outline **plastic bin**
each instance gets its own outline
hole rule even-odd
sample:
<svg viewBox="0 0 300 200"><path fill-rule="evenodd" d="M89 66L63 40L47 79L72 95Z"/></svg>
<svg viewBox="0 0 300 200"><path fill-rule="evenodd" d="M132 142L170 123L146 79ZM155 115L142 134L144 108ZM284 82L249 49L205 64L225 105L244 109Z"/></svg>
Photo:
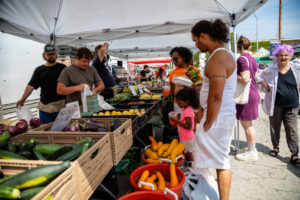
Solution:
<svg viewBox="0 0 300 200"><path fill-rule="evenodd" d="M161 172L165 179L165 180L169 182L170 180L170 165L166 164L148 164L150 165L145 165L134 170L130 175L130 176L129 180L131 185L132 186L134 191L149 191L149 190L142 188L138 187L137 182L141 175L145 170L149 170L150 174L148 175L151 176L154 172L158 171ZM169 189L175 193L176 193L179 198L181 195L182 188L185 182L185 176L183 172L177 167L176 168L176 172L178 179L179 183L176 187L170 188ZM162 190L158 190L156 191L163 192Z"/></svg>

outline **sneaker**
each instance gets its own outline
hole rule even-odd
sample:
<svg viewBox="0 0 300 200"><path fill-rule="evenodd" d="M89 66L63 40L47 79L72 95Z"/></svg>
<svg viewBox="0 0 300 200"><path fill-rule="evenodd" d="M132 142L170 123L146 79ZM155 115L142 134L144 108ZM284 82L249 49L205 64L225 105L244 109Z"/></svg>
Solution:
<svg viewBox="0 0 300 200"><path fill-rule="evenodd" d="M244 147L246 148L241 148L235 153L237 154L241 154L247 151L248 151L248 147Z"/></svg>
<svg viewBox="0 0 300 200"><path fill-rule="evenodd" d="M238 154L234 157L238 160L243 161L258 161L258 155L257 151L246 151L243 153Z"/></svg>

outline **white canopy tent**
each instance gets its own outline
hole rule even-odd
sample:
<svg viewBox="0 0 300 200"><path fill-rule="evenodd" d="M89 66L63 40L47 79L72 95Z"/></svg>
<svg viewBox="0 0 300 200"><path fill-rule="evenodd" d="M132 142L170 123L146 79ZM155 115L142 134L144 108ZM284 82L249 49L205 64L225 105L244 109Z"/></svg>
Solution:
<svg viewBox="0 0 300 200"><path fill-rule="evenodd" d="M171 48L177 46L185 46L190 48L194 48L190 33L191 27L200 20L205 19L211 20L218 18L222 19L229 26L234 27L245 19L264 4L268 0L158 0L91 0L87 1L75 0L28 0L24 1L16 0L0 0L0 29L2 32L44 43L62 44L93 47L95 43L110 42L110 54L118 57L127 58L132 58L160 56L166 56Z"/></svg>

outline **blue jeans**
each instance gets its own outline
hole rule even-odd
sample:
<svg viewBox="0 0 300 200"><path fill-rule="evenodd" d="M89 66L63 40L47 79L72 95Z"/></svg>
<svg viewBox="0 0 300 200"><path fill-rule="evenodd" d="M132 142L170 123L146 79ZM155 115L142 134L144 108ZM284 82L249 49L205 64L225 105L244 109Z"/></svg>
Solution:
<svg viewBox="0 0 300 200"><path fill-rule="evenodd" d="M39 110L39 116L42 121L43 124L45 124L55 121L56 118L59 112L51 113L49 113Z"/></svg>

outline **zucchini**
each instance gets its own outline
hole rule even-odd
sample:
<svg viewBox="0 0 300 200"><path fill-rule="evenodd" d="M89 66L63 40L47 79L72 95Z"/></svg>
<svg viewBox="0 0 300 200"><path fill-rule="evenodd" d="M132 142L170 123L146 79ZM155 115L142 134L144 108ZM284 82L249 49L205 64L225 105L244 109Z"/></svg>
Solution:
<svg viewBox="0 0 300 200"><path fill-rule="evenodd" d="M7 151L14 153L16 153L16 147L15 143L8 143L7 146Z"/></svg>
<svg viewBox="0 0 300 200"><path fill-rule="evenodd" d="M7 147L7 143L8 145L7 141L0 141L0 149L6 149Z"/></svg>
<svg viewBox="0 0 300 200"><path fill-rule="evenodd" d="M0 142L4 142L5 141L6 142L10 140L11 136L9 132L7 131L3 132L0 136Z"/></svg>
<svg viewBox="0 0 300 200"><path fill-rule="evenodd" d="M47 160L39 151L35 150L33 150L33 153L35 157L39 160Z"/></svg>
<svg viewBox="0 0 300 200"><path fill-rule="evenodd" d="M19 152L18 154L28 159L30 158L31 153L28 151L21 151L23 152Z"/></svg>
<svg viewBox="0 0 300 200"><path fill-rule="evenodd" d="M10 152L2 150L0 150L0 158L2 159L17 160L26 160L26 158L20 155Z"/></svg>
<svg viewBox="0 0 300 200"><path fill-rule="evenodd" d="M21 189L39 186L46 184L56 177L58 175L61 173L70 166L70 162L64 162L60 164L50 165L45 165L30 169L22 173L15 175L11 176L0 181L0 185L5 186L15 187L16 188Z"/></svg>
<svg viewBox="0 0 300 200"><path fill-rule="evenodd" d="M28 140L26 144L26 150L31 151L32 151L36 144L36 143L35 139L32 138Z"/></svg>
<svg viewBox="0 0 300 200"><path fill-rule="evenodd" d="M89 137L85 138L74 144L79 145L87 143L92 143L93 144L94 143L93 138Z"/></svg>
<svg viewBox="0 0 300 200"><path fill-rule="evenodd" d="M55 160L59 157L65 154L73 149L72 145L67 145L63 146L56 151L51 154L47 156L46 157L47 160Z"/></svg>
<svg viewBox="0 0 300 200"><path fill-rule="evenodd" d="M80 156L86 152L90 147L90 143L86 143L84 144L83 145L81 151Z"/></svg>
<svg viewBox="0 0 300 200"><path fill-rule="evenodd" d="M45 188L46 187L32 187L34 188L27 189L23 191L21 191L21 199L24 200L29 200L31 199L37 194Z"/></svg>
<svg viewBox="0 0 300 200"><path fill-rule="evenodd" d="M4 178L3 172L2 171L2 167L0 165L0 179Z"/></svg>
<svg viewBox="0 0 300 200"><path fill-rule="evenodd" d="M72 161L79 157L81 152L82 148L83 145L72 145L73 149L72 147L72 150L60 156L55 160L59 161Z"/></svg>
<svg viewBox="0 0 300 200"><path fill-rule="evenodd" d="M8 186L4 186L0 185L0 199L19 199L20 197L20 193L19 189Z"/></svg>
<svg viewBox="0 0 300 200"><path fill-rule="evenodd" d="M61 145L53 144L42 144L40 145L36 145L34 149L38 151L43 155L47 155L51 154L56 151L61 147Z"/></svg>
<svg viewBox="0 0 300 200"><path fill-rule="evenodd" d="M25 142L21 142L23 143L20 143L19 150L19 152L25 151L29 150L27 148L27 146Z"/></svg>

